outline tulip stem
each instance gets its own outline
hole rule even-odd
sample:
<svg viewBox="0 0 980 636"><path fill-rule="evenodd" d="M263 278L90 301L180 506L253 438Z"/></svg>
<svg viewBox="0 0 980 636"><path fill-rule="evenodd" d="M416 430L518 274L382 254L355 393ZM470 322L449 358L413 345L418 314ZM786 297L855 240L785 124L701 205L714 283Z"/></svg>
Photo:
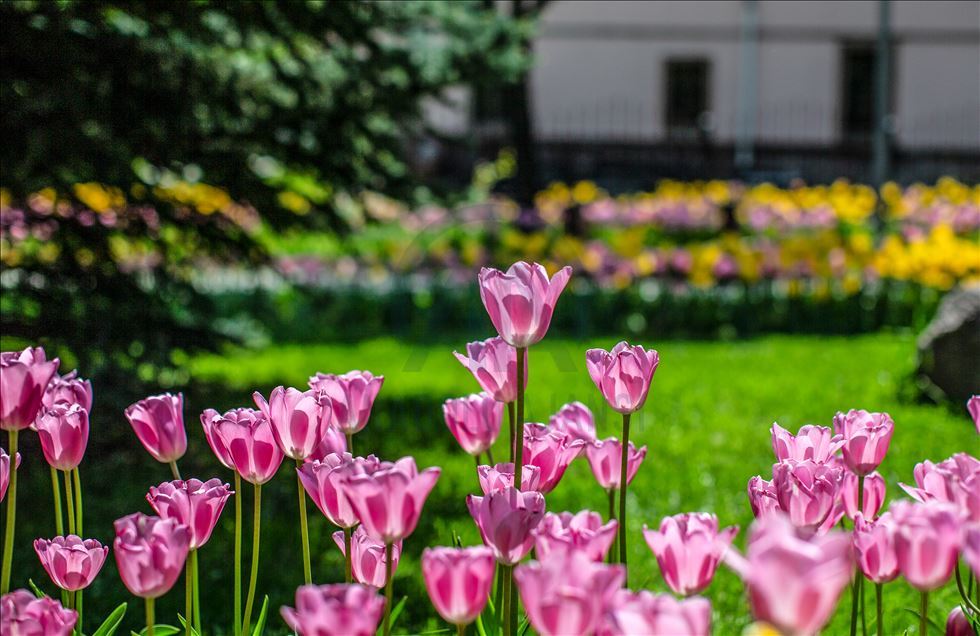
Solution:
<svg viewBox="0 0 980 636"><path fill-rule="evenodd" d="M146 625L146 632L147 636L154 636L154 598L146 598L145 601Z"/></svg>
<svg viewBox="0 0 980 636"><path fill-rule="evenodd" d="M465 636L465 634L466 626L462 624L457 624L456 627L457 636Z"/></svg>
<svg viewBox="0 0 980 636"><path fill-rule="evenodd" d="M190 550L190 556L192 568L193 590L194 626L199 635L203 633L201 626L201 615L200 592L199 579L198 552L197 548Z"/></svg>
<svg viewBox="0 0 980 636"><path fill-rule="evenodd" d="M185 564L185 619L184 623L186 636L191 636L193 617L193 588L192 567L189 554Z"/></svg>
<svg viewBox="0 0 980 636"><path fill-rule="evenodd" d="M500 571L503 589L502 622L503 631L502 632L503 636L511 636L511 615L510 608L512 603L511 590L512 581L511 578L511 567L500 564Z"/></svg>
<svg viewBox="0 0 980 636"><path fill-rule="evenodd" d="M344 544L345 548L344 552L345 556L345 582L349 584L352 582L352 527L347 527L343 529L344 533Z"/></svg>
<svg viewBox="0 0 980 636"><path fill-rule="evenodd" d="M305 491L298 473L303 464L302 460L296 459L297 471L297 475L296 479L298 496L300 523L303 554L304 582L308 585L312 583L311 566L308 525L305 497Z"/></svg>
<svg viewBox="0 0 980 636"><path fill-rule="evenodd" d="M251 626L250 622L255 593L259 562L260 533L261 513L261 484L255 484L254 491L253 530L250 580L245 609L245 615L242 632L249 635Z"/></svg>
<svg viewBox="0 0 980 636"><path fill-rule="evenodd" d="M621 449L621 465L619 489L619 515L618 519L619 527L619 547L620 561L625 567L627 564L626 520L627 520L626 506L628 479L627 478L628 466L629 432L631 413L623 413L623 431ZM624 586L629 585L624 580Z"/></svg>
<svg viewBox="0 0 980 636"><path fill-rule="evenodd" d="M66 502L68 525L69 534L77 534L76 526L74 498L72 492L72 486L69 472L65 472L63 473L65 484Z"/></svg>
<svg viewBox="0 0 980 636"><path fill-rule="evenodd" d="M50 469L54 502L55 525L58 536L64 536L64 531L63 516L61 504L61 497L59 479L56 469L52 466Z"/></svg>
<svg viewBox="0 0 980 636"><path fill-rule="evenodd" d="M927 630L928 622L927 618L928 604L928 592L922 590L920 600L920 617L919 634L923 635L927 634Z"/></svg>
<svg viewBox="0 0 980 636"><path fill-rule="evenodd" d="M851 608L850 631L850 636L856 636L857 632L857 622L861 585L863 578L862 574L858 571L851 585Z"/></svg>
<svg viewBox="0 0 980 636"><path fill-rule="evenodd" d="M495 465L494 457L493 456L492 449L488 447L486 451L488 463L491 467Z"/></svg>
<svg viewBox="0 0 980 636"><path fill-rule="evenodd" d="M385 597L386 601L383 628L383 636L389 636L391 631L390 618L392 609L393 591L393 574L392 570L393 554L393 544L389 542L385 544Z"/></svg>
<svg viewBox="0 0 980 636"><path fill-rule="evenodd" d="M240 475L236 470L234 474L235 484L235 526L234 549L234 623L233 630L234 636L240 636L242 623L242 603L241 592L242 578L241 565L242 543L242 481Z"/></svg>
<svg viewBox="0 0 980 636"><path fill-rule="evenodd" d="M507 403L509 426L509 435L510 439L509 458L512 464L515 460L515 446L516 434L515 430L516 420L516 405L515 400Z"/></svg>
<svg viewBox="0 0 980 636"><path fill-rule="evenodd" d="M609 520L616 520L616 496L617 492L615 488L609 488L608 493ZM613 541L610 547L608 559L608 563L615 563L617 558L618 550L617 544L618 536L618 531L617 535L613 537Z"/></svg>
<svg viewBox="0 0 980 636"><path fill-rule="evenodd" d="M515 566L513 565L507 567L508 581L508 586L510 594L510 600L508 622L510 629L510 634L516 635L519 626L518 619L519 602L518 589L515 583L513 575Z"/></svg>
<svg viewBox="0 0 980 636"><path fill-rule="evenodd" d="M884 634L882 624L883 626L883 605L882 603L883 583L875 583L876 607L876 632L877 636L881 636Z"/></svg>
<svg viewBox="0 0 980 636"><path fill-rule="evenodd" d="M169 466L170 466L173 477L176 480L182 480L179 470L177 466L176 460L169 462Z"/></svg>
<svg viewBox="0 0 980 636"><path fill-rule="evenodd" d="M75 499L76 511L76 524L77 534L81 537L83 534L83 515L82 494L79 470L77 467L71 471L73 482L73 491Z"/></svg>
<svg viewBox="0 0 980 636"><path fill-rule="evenodd" d="M958 590L963 600L965 609L969 610L969 613L980 616L980 608L973 601L970 595L971 591L969 588L964 589L961 576L959 564L954 567L955 577ZM972 576L967 580L972 588Z"/></svg>
<svg viewBox="0 0 980 636"><path fill-rule="evenodd" d="M9 478L7 497L7 510L3 549L2 564L0 568L0 596L9 593L16 514L17 475L18 473L17 460L18 430L8 430L10 463Z"/></svg>
<svg viewBox="0 0 980 636"><path fill-rule="evenodd" d="M504 602L504 574L505 576L504 567L500 563L496 563L496 587L494 599L494 610L496 614L496 622L498 627L502 626L503 616L504 616L502 603Z"/></svg>
<svg viewBox="0 0 980 636"><path fill-rule="evenodd" d="M526 347L516 347L517 359L517 385L516 420L514 446L515 450L514 473L514 488L522 491L523 443L525 395L524 381L525 383L524 370L525 358L527 351Z"/></svg>
<svg viewBox="0 0 980 636"><path fill-rule="evenodd" d="M353 450L353 432L347 430L346 434L347 446L347 451L353 456L354 451Z"/></svg>
<svg viewBox="0 0 980 636"><path fill-rule="evenodd" d="M855 587L852 597L852 601L856 602L860 600L860 610L863 636L867 636L867 630L865 612L863 581L864 577L860 570L858 569L854 583ZM865 474L858 475L857 500L857 512L864 514L863 506L864 502L864 486ZM852 621L851 632L853 636L856 630L855 618L857 609L852 608Z"/></svg>

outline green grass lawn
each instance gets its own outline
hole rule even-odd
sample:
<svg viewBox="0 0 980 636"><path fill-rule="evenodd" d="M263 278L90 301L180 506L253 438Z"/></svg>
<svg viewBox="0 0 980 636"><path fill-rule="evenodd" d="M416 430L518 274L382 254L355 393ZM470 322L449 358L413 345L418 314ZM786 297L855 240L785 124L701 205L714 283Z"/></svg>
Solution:
<svg viewBox="0 0 980 636"><path fill-rule="evenodd" d="M641 537L642 524L656 525L664 515L690 511L714 511L723 525L737 524L743 528L735 543L741 550L751 518L745 482L754 474L770 475L773 460L768 430L773 420L793 431L805 423L829 425L836 410L858 408L890 412L897 428L881 472L887 480L889 499L903 496L896 482L911 481L914 464L924 459L941 460L958 451L978 452L978 439L964 410L902 402L897 396L915 362L912 337L882 334L850 338L770 337L738 342L644 342L660 351L661 361L646 408L633 419L632 439L649 447L648 456L629 492L631 587L666 591L654 559ZM476 383L450 352L466 343L409 345L390 340L371 340L348 345L281 345L261 350L236 349L192 359L185 411L190 447L180 466L184 476L232 478L211 456L197 420L204 407L250 406L252 390L267 392L278 384L303 386L313 372L367 369L387 376L368 427L355 437L356 452L391 459L413 454L420 467L440 466L444 471L426 506L416 533L406 541L396 579L396 595L410 597L396 633L418 633L443 627L425 595L418 561L424 546L450 544L455 531L470 545L481 540L464 504L465 495L479 491L472 458L462 454L442 421L441 401L478 390ZM151 512L143 497L148 487L170 478L168 468L153 461L140 447L114 400L133 401L143 396L109 397L110 389L96 386L90 448L81 469L86 498L86 535L109 543L114 519L137 510ZM611 347L615 341L575 342L551 338L531 349L527 420L544 421L565 402L579 399L595 411L600 436L618 435L620 421L601 400L584 367L584 351L591 346ZM286 463L279 476L264 488L261 592L271 594L269 633L285 633L277 607L289 602L302 574L294 472ZM33 537L53 535L49 475L32 435L24 440L14 579L22 585L28 576L54 593L28 545ZM215 633L230 624L231 606L233 510L229 504L209 544L201 552L203 618ZM606 500L583 458L575 461L556 490L547 496L549 511L607 510ZM713 602L715 635L738 634L750 620L742 584L723 566L706 594ZM131 600L125 628L139 627L142 606L126 594L111 558L85 598L88 630L118 602ZM342 581L342 558L329 536L334 530L311 504L310 520L316 582ZM886 634L899 634L917 622L905 609L917 607L917 595L902 581L886 585ZM957 600L954 583L932 595L931 614L940 625ZM181 583L158 604L158 621L174 623L184 601ZM850 599L846 594L826 634L846 634ZM498 444L497 457L504 457L504 445Z"/></svg>

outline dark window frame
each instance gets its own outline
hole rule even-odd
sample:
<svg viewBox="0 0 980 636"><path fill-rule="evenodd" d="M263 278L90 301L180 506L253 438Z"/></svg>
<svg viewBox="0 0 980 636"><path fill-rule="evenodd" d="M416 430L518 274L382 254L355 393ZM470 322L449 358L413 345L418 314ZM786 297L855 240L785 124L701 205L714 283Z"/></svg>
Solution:
<svg viewBox="0 0 980 636"><path fill-rule="evenodd" d="M696 56L668 57L663 62L663 123L667 136L688 135L701 132L702 124L701 118L706 113L711 112L712 94L712 60L707 56ZM700 97L701 107L697 112L690 115L677 112L677 102L682 100L674 98L672 89L674 85L672 79L676 68L685 66L690 67L701 67L699 73L703 84Z"/></svg>
<svg viewBox="0 0 980 636"><path fill-rule="evenodd" d="M873 136L875 128L874 94L877 69L877 42L872 39L846 39L839 41L838 88L839 92L838 99L837 125L841 145L863 145ZM852 54L866 54L870 60L866 85L868 123L865 128L855 121L849 107L851 96L849 77L849 61ZM891 49L886 113L894 112L896 65L895 47Z"/></svg>

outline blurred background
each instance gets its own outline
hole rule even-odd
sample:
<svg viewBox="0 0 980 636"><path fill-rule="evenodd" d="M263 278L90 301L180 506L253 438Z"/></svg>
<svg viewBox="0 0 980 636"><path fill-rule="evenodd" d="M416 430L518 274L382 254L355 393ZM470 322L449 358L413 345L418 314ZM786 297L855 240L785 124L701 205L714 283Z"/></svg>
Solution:
<svg viewBox="0 0 980 636"><path fill-rule="evenodd" d="M670 421L704 436L676 437L662 458L717 466L716 475L656 477L672 504L716 510L745 525L751 520L740 487L722 496L713 486L768 470L767 425L827 424L834 410L862 405L936 430L929 440L898 441L892 484L929 450L934 461L975 444L962 403L980 383L980 3L938 0L646 2L549 0L354 2L97 2L9 0L0 4L0 338L4 351L38 342L96 384L90 480L113 497L91 498L95 518L108 521L139 506L146 483L166 474L137 453L120 411L149 392L185 391L191 443L187 466L216 472L195 422L201 409L248 405L251 390L304 382L310 374L363 367L388 376L366 445L387 457L409 452L460 473L458 483L440 486L418 542L446 540L448 529L473 534L460 498L469 488L471 461L454 468L438 403L476 388L448 353L492 332L474 285L478 268L534 259L553 271L568 263L576 273L556 312L532 419L541 420L564 401L593 397L581 361L585 346L610 346L621 337L655 346L678 361L672 394L652 406L651 422ZM722 583L716 608L743 616L736 582ZM24 467L42 502L50 500L37 454ZM277 604L288 599L293 576L267 573ZM409 604L405 619L413 629L433 626L431 612ZM340 567L322 524L320 568ZM411 572L417 551L406 550L405 590L424 594ZM281 528L284 541L275 555L290 562L292 527ZM103 580L104 608L118 595L118 580ZM296 505L285 487L273 507ZM227 601L215 571L213 598ZM735 451L730 464L719 458L719 446ZM119 475L152 475L121 485ZM20 571L38 568L25 553Z"/></svg>

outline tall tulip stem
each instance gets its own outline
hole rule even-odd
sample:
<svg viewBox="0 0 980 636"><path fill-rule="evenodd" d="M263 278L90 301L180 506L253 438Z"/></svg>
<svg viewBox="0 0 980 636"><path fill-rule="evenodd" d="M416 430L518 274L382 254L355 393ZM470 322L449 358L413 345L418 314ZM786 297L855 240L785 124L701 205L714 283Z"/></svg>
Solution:
<svg viewBox="0 0 980 636"><path fill-rule="evenodd" d="M76 516L76 522L77 534L82 537L83 533L83 515L82 494L79 469L77 467L71 471L73 482L73 493L75 498Z"/></svg>
<svg viewBox="0 0 980 636"><path fill-rule="evenodd" d="M510 595L508 622L510 629L508 636L512 635L516 635L519 626L518 619L519 599L517 586L514 579L514 570L515 566L513 565L507 567L507 575L508 579L507 584L509 589Z"/></svg>
<svg viewBox="0 0 980 636"><path fill-rule="evenodd" d="M236 470L234 474L235 486L235 526L234 549L234 623L233 630L234 636L240 636L242 625L242 601L241 594L242 576L241 567L242 545L242 481L240 475Z"/></svg>
<svg viewBox="0 0 980 636"><path fill-rule="evenodd" d="M169 462L170 470L171 468L172 475L175 480L182 480L176 461Z"/></svg>
<svg viewBox="0 0 980 636"><path fill-rule="evenodd" d="M69 534L79 534L76 528L75 509L74 499L72 491L73 490L69 472L63 472L66 497L66 503L68 526Z"/></svg>
<svg viewBox="0 0 980 636"><path fill-rule="evenodd" d="M626 509L629 435L631 414L623 413L623 429L621 451L621 465L619 491L619 514L618 518L619 528L619 547L620 561L625 567L627 564L627 557L626 526L627 516Z"/></svg>
<svg viewBox="0 0 980 636"><path fill-rule="evenodd" d="M509 424L509 437L510 441L509 452L509 460L512 464L515 462L516 418L516 403L512 401L507 403L508 418Z"/></svg>
<svg viewBox="0 0 980 636"><path fill-rule="evenodd" d="M607 490L608 496L608 505L609 511L608 516L610 520L616 519L616 499L617 491L614 487ZM617 544L618 538L618 531L617 536L613 537L613 541L611 545L607 559L609 563L616 563L618 556L618 548Z"/></svg>
<svg viewBox="0 0 980 636"><path fill-rule="evenodd" d="M882 603L883 583L875 583L876 609L876 632L877 636L881 636L884 634L883 627L883 605Z"/></svg>
<svg viewBox="0 0 980 636"><path fill-rule="evenodd" d="M523 445L525 394L525 378L524 367L527 351L526 347L516 347L517 363L517 388L516 411L516 420L514 446L515 451L514 466L514 488L522 490Z"/></svg>
<svg viewBox="0 0 980 636"><path fill-rule="evenodd" d="M347 446L347 451L353 456L354 452L353 447L353 432L347 430L346 434Z"/></svg>
<svg viewBox="0 0 980 636"><path fill-rule="evenodd" d="M193 589L192 566L188 555L185 565L185 619L184 623L185 627L185 636L191 636L193 619Z"/></svg>
<svg viewBox="0 0 980 636"><path fill-rule="evenodd" d="M307 585L312 583L310 550L308 524L306 508L306 495L299 474L299 470L303 465L302 460L296 459L297 471L296 483L297 483L298 502L300 522L303 557L304 580Z"/></svg>
<svg viewBox="0 0 980 636"><path fill-rule="evenodd" d="M502 626L503 616L503 609L505 585L504 586L505 576L504 566L498 562L496 565L496 588L494 598L494 610L496 614L496 622L498 626Z"/></svg>
<svg viewBox="0 0 980 636"><path fill-rule="evenodd" d="M345 582L349 584L352 582L352 533L353 529L351 527L343 528L344 535L345 557Z"/></svg>
<svg viewBox="0 0 980 636"><path fill-rule="evenodd" d="M503 585L503 602L501 614L502 618L503 636L511 636L511 609L512 599L511 594L512 580L511 576L512 572L511 566L501 565L499 567Z"/></svg>
<svg viewBox="0 0 980 636"><path fill-rule="evenodd" d="M199 578L198 553L198 549L192 549L189 554L191 562L192 571L193 587L194 626L199 635L203 633L201 627L201 614L200 593Z"/></svg>
<svg viewBox="0 0 980 636"><path fill-rule="evenodd" d="M389 636L391 631L391 624L390 626L393 596L393 573L392 569L393 553L393 543L385 543L385 610L383 626L383 636Z"/></svg>
<svg viewBox="0 0 980 636"><path fill-rule="evenodd" d="M155 620L154 615L154 598L146 598L145 601L146 627L146 636L154 636L154 624Z"/></svg>
<svg viewBox="0 0 980 636"><path fill-rule="evenodd" d="M919 634L923 636L927 634L928 621L927 617L928 605L928 592L922 590L920 598L920 615Z"/></svg>
<svg viewBox="0 0 980 636"><path fill-rule="evenodd" d="M56 531L58 536L64 536L64 526L61 502L61 498L59 478L57 469L52 466L50 468L54 505L55 525Z"/></svg>
<svg viewBox="0 0 980 636"><path fill-rule="evenodd" d="M0 570L0 596L9 593L16 514L17 475L18 471L17 462L18 430L8 430L10 463L9 478L7 497L7 507L6 524L4 536L2 563Z"/></svg>
<svg viewBox="0 0 980 636"><path fill-rule="evenodd" d="M261 515L261 484L255 484L254 489L253 528L251 565L249 589L245 607L245 616L242 631L245 634L249 634L251 625L251 614L254 601L259 562L260 535Z"/></svg>
<svg viewBox="0 0 980 636"><path fill-rule="evenodd" d="M456 626L457 636L465 636L466 626L462 624L457 624Z"/></svg>
<svg viewBox="0 0 980 636"><path fill-rule="evenodd" d="M858 570L852 585L852 602L851 613L850 636L856 636L857 630L857 619L860 606L862 618L862 633L866 635L866 625L864 616L863 603L864 598L863 591L863 574ZM864 482L865 478L863 474L858 476L857 495L857 511L863 514Z"/></svg>

